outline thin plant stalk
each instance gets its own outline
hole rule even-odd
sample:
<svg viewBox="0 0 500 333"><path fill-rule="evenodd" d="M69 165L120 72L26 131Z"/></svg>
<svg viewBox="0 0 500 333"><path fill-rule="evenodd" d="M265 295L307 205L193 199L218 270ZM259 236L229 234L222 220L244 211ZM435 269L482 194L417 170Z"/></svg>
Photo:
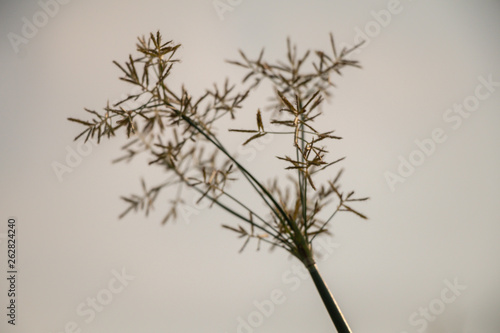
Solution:
<svg viewBox="0 0 500 333"><path fill-rule="evenodd" d="M347 322L331 292L326 283L322 277L319 272L316 264L308 266L307 268L316 287L336 329L338 333L352 333L352 332Z"/></svg>

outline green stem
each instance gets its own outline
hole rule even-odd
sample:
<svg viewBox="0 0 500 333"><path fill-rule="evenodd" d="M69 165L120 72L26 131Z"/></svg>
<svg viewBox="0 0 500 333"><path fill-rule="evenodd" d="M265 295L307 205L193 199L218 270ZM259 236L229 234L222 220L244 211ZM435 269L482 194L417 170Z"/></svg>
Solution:
<svg viewBox="0 0 500 333"><path fill-rule="evenodd" d="M302 209L302 214L304 229L304 234L306 241L310 244L308 239L307 210L307 180L304 175L299 168L299 180L300 190ZM304 121L304 116L302 112L301 117L300 131L301 133L301 147L302 153L305 153L305 144ZM297 106L301 112L303 111L302 100L299 92L298 99L300 104ZM301 155L301 162L305 162L303 154L299 154ZM302 180L300 184L300 176L302 176ZM297 149L298 151L298 146Z"/></svg>
<svg viewBox="0 0 500 333"><path fill-rule="evenodd" d="M201 129L194 121L185 115L178 112L182 118L184 120L190 125L194 127L197 131L213 144L225 155L233 162L254 187L259 194L268 206L274 211L277 211L281 214L276 214L279 219L281 215L284 220L292 224L293 222L289 219L287 215L282 208L276 201L275 199L259 181L247 170L230 154L227 151L217 139L210 134ZM271 201L275 208L267 201L266 197ZM293 225L290 226L293 228Z"/></svg>
<svg viewBox="0 0 500 333"><path fill-rule="evenodd" d="M216 146L220 151L230 159L243 174L245 177L272 211L276 214L277 218L288 224L293 232L292 240L296 247L297 253L290 252L302 260L306 260L312 257L312 254L309 245L304 236L300 231L295 221L288 216L284 210L278 203L268 190L245 168L230 154L212 133L201 128L197 123L187 116L177 110L178 115L191 126L192 126L203 136L210 142Z"/></svg>
<svg viewBox="0 0 500 333"><path fill-rule="evenodd" d="M268 227L278 235L280 235L280 232L273 227L270 223L266 221L256 213L238 199L233 196L225 191L221 190L222 193L230 199L232 200L245 209L252 215L259 219L262 223ZM284 242L287 240L283 238L279 238Z"/></svg>
<svg viewBox="0 0 500 333"><path fill-rule="evenodd" d="M274 244L284 248L288 251L291 251L291 244L286 239L282 238L279 232L272 228L273 231L276 231L276 234L266 229L247 218L208 194L206 194L207 199L211 201L215 204L229 213L248 223L266 233L270 235L275 239L279 241L284 245L273 243ZM174 171L183 182L183 183L192 188L201 194L205 193L195 185L191 184L176 168L173 168ZM252 211L247 208L250 212Z"/></svg>
<svg viewBox="0 0 500 333"><path fill-rule="evenodd" d="M327 285L321 276L317 268L316 263L311 265L307 266L309 272L319 293L326 308L335 326L338 333L352 333L352 332L338 305L335 300Z"/></svg>

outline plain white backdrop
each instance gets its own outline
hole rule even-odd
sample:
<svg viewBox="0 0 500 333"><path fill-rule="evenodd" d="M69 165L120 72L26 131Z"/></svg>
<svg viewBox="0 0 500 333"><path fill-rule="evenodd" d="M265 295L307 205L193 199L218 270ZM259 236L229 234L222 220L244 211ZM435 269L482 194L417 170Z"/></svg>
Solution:
<svg viewBox="0 0 500 333"><path fill-rule="evenodd" d="M6 234L8 216L18 218L18 307L16 327L6 324L7 280L1 277L0 332L122 332L333 332L332 324L311 281L294 270L297 263L282 252L254 251L253 245L239 255L240 240L219 226L232 220L220 210L201 209L187 221L159 225L168 205L159 205L149 218L137 213L118 221L118 215L125 207L118 197L140 191L140 177L152 183L161 180L163 174L141 162L111 165L111 160L119 156L123 137L91 147L68 165L68 155L80 147L72 140L81 128L65 118L84 117L83 107L98 109L130 92L130 87L117 79L120 73L111 61L123 61L135 50L136 37L160 30L165 38L183 44L177 55L182 59L171 78L173 87L184 83L195 94L228 76L237 83L244 73L223 61L238 58L238 48L255 57L264 46L268 60L284 58L287 35L304 51L309 48L329 50L329 32L333 32L338 45L352 45L363 37L367 42L355 56L363 66L362 70L350 69L334 81L337 85L332 102L326 106L322 126L333 129L344 138L331 148L333 156L346 156L344 185L372 198L359 208L371 218L366 222L349 215L339 216L332 225L333 243L319 267L355 333L413 333L428 325L427 332L498 332L500 261L499 156L500 86L477 88L481 77L500 83L499 2L495 1L291 1L78 1L37 0L0 3L0 159L0 234ZM244 162L260 177L272 177L283 165L273 157L280 142L253 148L257 158ZM256 109L265 105L268 92L260 90L239 113L241 123L254 118ZM427 142L437 128L447 138L426 156L416 142ZM283 294L284 300L267 315L255 305L269 300L274 289ZM448 302L446 287L455 280L466 287ZM403 159L420 164L402 176L397 174ZM2 238L0 259L2 274L6 273L6 241ZM233 135L220 130L235 152L240 144ZM60 162L73 170L58 176L53 167ZM386 180L390 173L404 179L391 185ZM471 111L455 112L464 102ZM256 327L242 328L251 317ZM477 89L488 97L475 100ZM426 308L435 315L424 321Z"/></svg>

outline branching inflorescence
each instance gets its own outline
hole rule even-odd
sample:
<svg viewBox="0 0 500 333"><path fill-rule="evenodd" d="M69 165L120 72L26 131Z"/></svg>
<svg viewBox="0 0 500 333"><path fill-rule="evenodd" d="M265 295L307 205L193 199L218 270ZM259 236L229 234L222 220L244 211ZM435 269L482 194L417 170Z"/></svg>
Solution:
<svg viewBox="0 0 500 333"><path fill-rule="evenodd" d="M138 39L137 48L139 55L135 57L131 55L124 65L114 62L123 73L121 79L138 88L139 92L128 96L114 105L107 105L101 113L86 109L93 117L89 120L69 119L85 126L85 130L75 138L101 138L114 136L120 128L124 129L129 140L123 148L125 155L114 161L129 161L141 153L149 154L149 164L156 164L165 170L167 177L163 183L148 188L142 180L143 194L123 197L128 206L121 217L131 211L144 210L147 215L163 189L173 186L177 195L170 201L163 223L178 216L179 205L185 204L184 189L189 188L199 192L199 200L209 200L212 205L218 206L241 222L222 225L245 239L242 249L253 239L283 248L303 262L311 271L315 266L312 243L316 236L328 232L328 224L338 212L351 212L361 217L367 218L352 207L353 203L368 199L355 197L354 192L343 192L338 183L342 170L327 183L317 185L314 177L344 159L327 159L327 141L342 139L332 131L320 132L315 129L314 122L321 115L320 106L323 100L331 95L332 75L340 75L343 67L360 67L357 61L347 58L355 48L338 51L330 34L331 55L320 51L304 53L300 58L295 47L287 40L287 61L272 63L264 61L263 50L256 60L251 60L240 50L241 61L227 61L248 71L243 80L241 91L227 81L221 86L216 85L197 98L190 95L183 85L179 92L170 87L167 79L176 61L174 57L180 45L170 41L164 42L159 32ZM276 179L268 181L266 186L239 162L236 156L227 150L217 135L216 122L225 117L235 118L249 94L265 80L274 87L272 108L274 112L266 125L259 109L256 114L256 128L228 130L232 132L241 132L249 135L244 144L269 134L288 136L294 149L294 156L285 155L276 157L286 162L293 189L283 187ZM226 185L237 178L243 179L253 188L267 210L262 212L241 201L236 193L230 191ZM145 101L136 107L124 108L128 101ZM325 217L321 218L319 213L329 209Z"/></svg>

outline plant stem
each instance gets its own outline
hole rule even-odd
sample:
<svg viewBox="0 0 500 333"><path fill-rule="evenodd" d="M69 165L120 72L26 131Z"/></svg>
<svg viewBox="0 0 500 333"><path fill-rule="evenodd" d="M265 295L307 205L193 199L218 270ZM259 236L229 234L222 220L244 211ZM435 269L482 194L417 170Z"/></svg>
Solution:
<svg viewBox="0 0 500 333"><path fill-rule="evenodd" d="M316 264L312 264L307 267L310 274L318 291L329 314L336 328L338 333L352 333L352 332L338 305L328 287L318 271Z"/></svg>

